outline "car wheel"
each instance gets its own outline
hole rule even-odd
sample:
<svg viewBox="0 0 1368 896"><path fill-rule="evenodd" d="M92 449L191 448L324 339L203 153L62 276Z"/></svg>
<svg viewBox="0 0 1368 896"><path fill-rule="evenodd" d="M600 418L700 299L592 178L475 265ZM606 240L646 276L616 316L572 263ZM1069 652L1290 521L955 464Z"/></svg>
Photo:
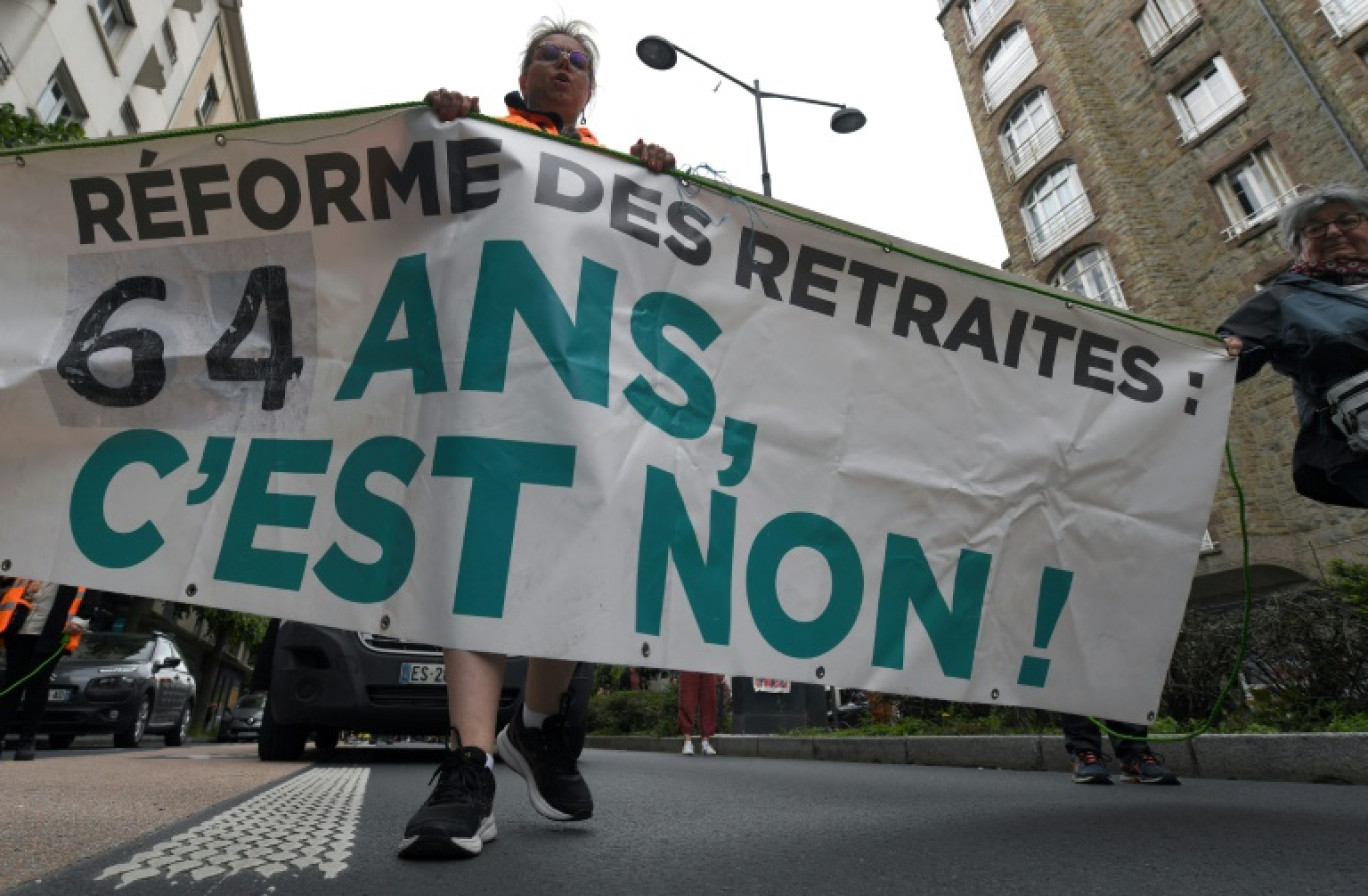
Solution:
<svg viewBox="0 0 1368 896"><path fill-rule="evenodd" d="M183 745L187 738L192 716L192 704L187 702L183 707L178 721L174 729L164 735L164 744L169 747L177 747Z"/></svg>
<svg viewBox="0 0 1368 896"><path fill-rule="evenodd" d="M320 755L324 757L329 757L335 754L338 746L340 733L337 729L329 728L320 728L315 732L314 737L315 746Z"/></svg>
<svg viewBox="0 0 1368 896"><path fill-rule="evenodd" d="M309 731L307 727L300 725L284 725L276 723L269 706L264 713L258 743L258 756L261 761L297 761L303 756Z"/></svg>
<svg viewBox="0 0 1368 896"><path fill-rule="evenodd" d="M152 703L152 695L146 695L141 701L137 712L127 720L121 728L114 733L114 742L116 746L135 748L139 746L146 731L147 725L150 718Z"/></svg>
<svg viewBox="0 0 1368 896"><path fill-rule="evenodd" d="M69 748L74 741L75 736L70 734L54 734L48 736L48 745L50 749L59 750Z"/></svg>

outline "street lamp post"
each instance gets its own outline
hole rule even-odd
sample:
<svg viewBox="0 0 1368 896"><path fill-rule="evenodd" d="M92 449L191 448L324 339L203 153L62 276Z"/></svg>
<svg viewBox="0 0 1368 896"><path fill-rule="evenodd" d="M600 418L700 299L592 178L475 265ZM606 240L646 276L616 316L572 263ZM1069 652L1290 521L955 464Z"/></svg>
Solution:
<svg viewBox="0 0 1368 896"><path fill-rule="evenodd" d="M764 193L767 197L772 196L770 175L768 169L762 105L762 99L783 99L836 108L830 123L832 130L838 133L850 133L860 129L866 122L866 116L857 109L837 103L796 96L774 93L761 90L759 81L755 80L752 86L665 39L658 36L647 36L637 43L637 54L643 63L657 70L668 70L677 63L678 53L686 56L750 93L755 99L762 166L762 181Z"/></svg>

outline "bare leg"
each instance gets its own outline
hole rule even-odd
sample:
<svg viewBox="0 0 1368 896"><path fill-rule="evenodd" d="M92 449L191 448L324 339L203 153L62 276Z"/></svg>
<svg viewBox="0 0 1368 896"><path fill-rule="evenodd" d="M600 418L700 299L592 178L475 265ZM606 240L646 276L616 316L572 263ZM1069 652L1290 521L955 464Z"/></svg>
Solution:
<svg viewBox="0 0 1368 896"><path fill-rule="evenodd" d="M560 713L560 701L562 696L568 689L577 663L572 660L557 660L542 658L530 658L525 688L525 702L532 712L548 715L554 715Z"/></svg>
<svg viewBox="0 0 1368 896"><path fill-rule="evenodd" d="M450 724L459 733L463 745L477 748L490 754L494 754L498 703L503 680L506 661L506 655L453 649L447 649L444 654Z"/></svg>

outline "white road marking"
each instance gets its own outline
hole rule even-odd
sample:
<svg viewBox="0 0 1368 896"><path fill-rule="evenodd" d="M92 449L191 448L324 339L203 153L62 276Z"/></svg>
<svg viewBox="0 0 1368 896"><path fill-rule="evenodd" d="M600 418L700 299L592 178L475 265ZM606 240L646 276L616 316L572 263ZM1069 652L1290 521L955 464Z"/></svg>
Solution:
<svg viewBox="0 0 1368 896"><path fill-rule="evenodd" d="M194 881L250 870L267 879L286 871L314 867L327 879L336 878L348 865L369 773L368 768L315 768L295 777L117 865L106 868L95 880L118 878L117 890L139 880L185 873Z"/></svg>

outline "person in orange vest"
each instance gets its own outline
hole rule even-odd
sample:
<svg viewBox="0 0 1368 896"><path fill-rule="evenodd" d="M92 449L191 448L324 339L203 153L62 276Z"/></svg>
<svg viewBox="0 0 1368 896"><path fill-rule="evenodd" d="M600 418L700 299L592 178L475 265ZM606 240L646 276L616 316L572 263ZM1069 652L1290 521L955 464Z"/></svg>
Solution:
<svg viewBox="0 0 1368 896"><path fill-rule="evenodd" d="M18 721L18 743L14 758L19 761L33 760L39 723L48 701L49 683L57 661L61 655L74 649L88 623L76 615L86 589L26 579L14 579L3 591L0 601L0 638L5 646L7 666L3 686L0 690L0 751L11 725Z"/></svg>
<svg viewBox="0 0 1368 896"><path fill-rule="evenodd" d="M451 732L433 792L406 825L398 854L405 858L461 858L480 854L485 843L495 838L493 755L496 749L501 759L526 781L535 811L557 821L581 821L593 816L593 799L577 764L582 733L573 729L567 710L575 661L529 657L523 708L496 734L498 708L506 660L502 654L449 649L444 654ZM585 125L585 111L596 88L598 50L584 22L544 19L533 29L523 51L517 90L506 95L507 122L594 146L599 141ZM440 121L447 122L479 112L479 98L442 88L428 93L425 100ZM628 151L656 173L675 166L673 153L640 139Z"/></svg>

